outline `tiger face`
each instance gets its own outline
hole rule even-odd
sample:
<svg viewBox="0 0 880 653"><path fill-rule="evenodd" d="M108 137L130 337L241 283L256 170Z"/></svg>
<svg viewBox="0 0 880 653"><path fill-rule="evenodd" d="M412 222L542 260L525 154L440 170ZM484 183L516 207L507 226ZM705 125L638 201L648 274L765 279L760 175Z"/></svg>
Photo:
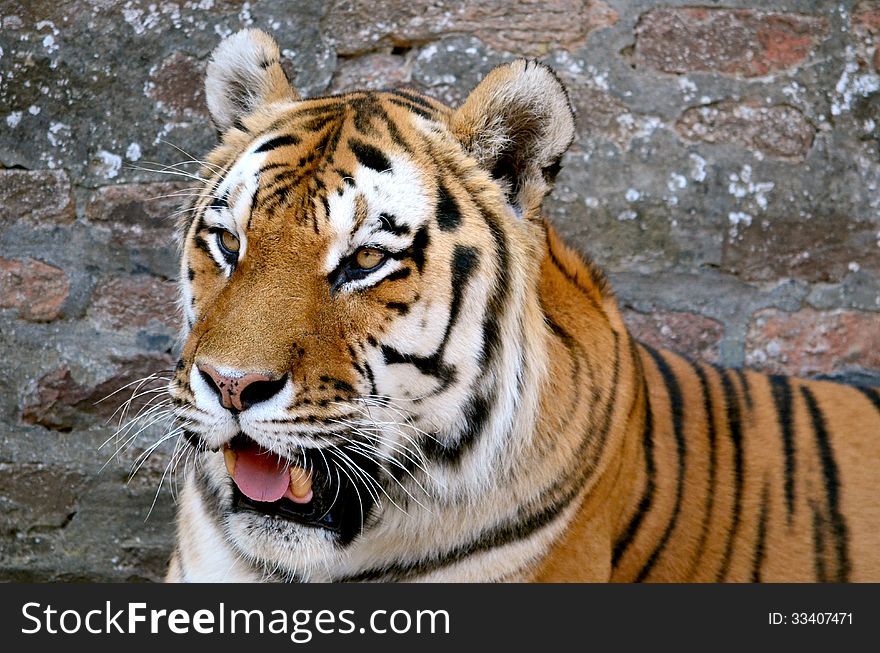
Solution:
<svg viewBox="0 0 880 653"><path fill-rule="evenodd" d="M184 418L188 443L198 451L198 463L189 471L181 507L180 538L215 540L186 561L191 578L200 566L226 570L274 569L281 578L345 577L366 565L431 554L439 540L456 541L456 515L489 522L516 507L532 491L526 481L514 481L514 450L528 441L537 410L534 387L543 374L545 324L534 291L546 236L536 217L573 132L572 113L564 90L548 68L521 60L494 70L459 109L453 110L411 91L365 92L313 99L300 99L282 73L277 45L261 31L247 30L224 41L214 53L206 79L207 101L221 139L200 173L204 181L182 227L181 300L185 318L185 344L170 388Z"/></svg>

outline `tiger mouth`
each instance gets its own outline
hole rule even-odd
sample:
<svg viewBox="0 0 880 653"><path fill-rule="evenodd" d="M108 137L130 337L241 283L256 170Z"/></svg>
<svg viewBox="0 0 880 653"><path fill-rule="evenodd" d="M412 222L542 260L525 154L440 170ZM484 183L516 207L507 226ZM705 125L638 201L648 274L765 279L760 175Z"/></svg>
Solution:
<svg viewBox="0 0 880 653"><path fill-rule="evenodd" d="M231 478L233 491L232 506L234 511L255 513L263 516L286 520L308 527L324 529L334 534L341 544L350 543L361 531L373 505L371 490L366 484L375 482L375 466L354 451L344 453L350 462L360 468L360 475L333 466L321 452L307 449L294 461L264 449L241 432L223 448L223 452L227 470Z"/></svg>

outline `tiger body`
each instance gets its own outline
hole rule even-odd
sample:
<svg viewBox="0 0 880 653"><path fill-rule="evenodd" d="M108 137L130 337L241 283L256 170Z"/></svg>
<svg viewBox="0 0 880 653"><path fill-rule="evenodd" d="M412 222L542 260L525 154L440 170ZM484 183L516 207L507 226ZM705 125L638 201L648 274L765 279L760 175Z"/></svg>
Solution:
<svg viewBox="0 0 880 653"><path fill-rule="evenodd" d="M304 100L294 94L280 67L277 45L261 32L247 29L220 45L208 69L207 98L222 139L202 170L205 182L182 229L181 293L186 339L170 390L185 424L188 453L179 508L177 541L167 576L170 581L689 581L880 580L880 516L871 479L880 467L880 394L877 390L720 369L642 346L631 338L601 273L562 243L539 211L574 129L567 96L551 72L537 63L520 61L495 69L457 111L410 91L367 92ZM293 469L308 479L298 491Z"/></svg>
<svg viewBox="0 0 880 653"><path fill-rule="evenodd" d="M873 480L878 461L877 440L880 430L880 390L764 374L749 370L725 369L688 360L668 350L655 350L634 342L627 333L612 298L604 295L597 314L584 313L583 308L547 312L560 343L557 360L565 361L558 387L569 386L564 414L578 415L588 403L592 409L621 415L621 429L609 431L593 486L586 489L578 512L562 539L541 563L534 578L545 581L770 582L831 582L876 580L880 571L880 561L874 552L880 540L875 527L880 516ZM603 286L575 254L555 254L551 238L542 281L542 297L576 295L579 288ZM602 365L591 357L587 325L603 324L615 337L614 358ZM590 392L589 369L607 370L597 385L608 394L594 405L584 397ZM594 437L601 432L583 416L571 428Z"/></svg>

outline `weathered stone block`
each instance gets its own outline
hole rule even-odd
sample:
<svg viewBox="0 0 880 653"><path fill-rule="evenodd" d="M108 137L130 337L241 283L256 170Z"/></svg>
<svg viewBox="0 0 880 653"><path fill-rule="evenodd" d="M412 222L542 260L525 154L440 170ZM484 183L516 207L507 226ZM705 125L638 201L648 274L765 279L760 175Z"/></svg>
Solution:
<svg viewBox="0 0 880 653"><path fill-rule="evenodd" d="M92 298L92 304L88 312L89 316L105 328L116 329L134 329L146 327L153 321L172 329L179 326L180 319L177 304L178 291L176 284L147 275L139 275L130 277L117 277L103 281L95 288Z"/></svg>
<svg viewBox="0 0 880 653"><path fill-rule="evenodd" d="M17 309L19 316L26 320L37 322L51 321L60 317L62 308L70 290L70 282L67 275L63 270L31 258L19 260L0 258L0 308Z"/></svg>
<svg viewBox="0 0 880 653"><path fill-rule="evenodd" d="M196 117L206 119L208 115L204 92L204 63L180 52L176 52L151 70L150 79L146 87L147 95L156 102L157 108L171 118L181 120Z"/></svg>
<svg viewBox="0 0 880 653"><path fill-rule="evenodd" d="M129 412L132 416L149 402L160 398L161 393L151 392L162 388L167 383L173 363L169 355L138 355L128 360L108 360L106 379L96 384L86 384L75 379L66 364L49 372L39 379L27 392L21 417L25 422L40 425L50 429L62 431L85 427L92 423L100 423L115 415L120 416L117 410L128 398L133 398ZM139 392L148 393L136 397Z"/></svg>
<svg viewBox="0 0 880 653"><path fill-rule="evenodd" d="M849 368L880 369L880 313L875 313L841 310L822 312L811 309L803 309L793 313L788 313L774 309L765 309L752 316L746 340L746 363L750 366L770 372L802 376L840 372Z"/></svg>
<svg viewBox="0 0 880 653"><path fill-rule="evenodd" d="M36 464L16 464L0 463L0 535L8 535L16 532L25 534L66 527L77 511L77 494L85 480L82 474L59 466Z"/></svg>
<svg viewBox="0 0 880 653"><path fill-rule="evenodd" d="M676 129L683 138L692 142L701 141L709 143L730 143L743 146L771 157L796 161L805 158L812 145L816 129L800 110L788 105L775 105L767 106L757 101L741 102L727 100L720 102L687 109L676 124Z"/></svg>
<svg viewBox="0 0 880 653"><path fill-rule="evenodd" d="M340 61L331 81L330 93L340 93L363 89L372 89L376 90L390 88L408 83L410 75L404 57L392 54L368 54L360 57Z"/></svg>
<svg viewBox="0 0 880 653"><path fill-rule="evenodd" d="M797 215L772 215L755 219L745 214L734 216L724 245L722 268L749 280L769 280L788 277L813 281L840 281L851 271L862 269L880 271L880 252L878 228L875 223L843 215L826 215L807 218Z"/></svg>
<svg viewBox="0 0 880 653"><path fill-rule="evenodd" d="M712 363L718 362L720 342L724 333L723 325L717 321L698 314L669 311L655 311L649 314L642 313L632 310L624 310L624 318L630 331L635 338L653 347L667 348L682 354L694 360L702 360Z"/></svg>
<svg viewBox="0 0 880 653"><path fill-rule="evenodd" d="M35 226L45 226L69 223L75 219L75 207L69 178L62 170L0 170L0 224L23 220Z"/></svg>
<svg viewBox="0 0 880 653"><path fill-rule="evenodd" d="M634 61L637 67L657 70L668 73L711 72L748 77L762 76L802 64L829 34L828 20L823 17L789 13L775 13L757 10L691 7L653 9L640 16L635 32L636 38Z"/></svg>
<svg viewBox="0 0 880 653"><path fill-rule="evenodd" d="M459 0L443 3L420 0L401 2L397 0L342 0L333 3L325 19L334 25L333 37L338 53L344 55L356 54L382 47L406 46L427 41L448 34L461 33L473 35L496 49L531 55L543 55L551 49L562 48L572 50L584 44L592 31L614 24L618 19L617 13L601 0L553 0L546 2L529 1L512 3L501 0L490 0L478 3Z"/></svg>

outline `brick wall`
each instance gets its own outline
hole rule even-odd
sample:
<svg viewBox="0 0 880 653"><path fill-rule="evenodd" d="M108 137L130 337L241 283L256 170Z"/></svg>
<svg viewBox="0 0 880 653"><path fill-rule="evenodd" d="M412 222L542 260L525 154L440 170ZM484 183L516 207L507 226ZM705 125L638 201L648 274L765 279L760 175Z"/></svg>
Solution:
<svg viewBox="0 0 880 653"><path fill-rule="evenodd" d="M644 0L584 0L452 2L421 0L304 0L294 11L282 0L157 2L8 0L0 6L0 549L0 580L156 579L161 576L170 541L173 504L167 481L150 511L170 452L160 448L128 483L128 471L161 430L144 432L116 459L108 421L119 401L96 402L113 390L172 365L176 339L174 214L192 180L143 170L188 159L176 146L198 155L212 144L200 82L207 57L221 37L249 24L276 34L298 87L307 94L408 83L448 102L458 102L490 67L517 54L539 57L556 68L569 87L578 113L578 135L547 209L563 234L608 270L632 329L642 338L714 362L796 374L880 375L880 155L880 1L659 2Z"/></svg>

